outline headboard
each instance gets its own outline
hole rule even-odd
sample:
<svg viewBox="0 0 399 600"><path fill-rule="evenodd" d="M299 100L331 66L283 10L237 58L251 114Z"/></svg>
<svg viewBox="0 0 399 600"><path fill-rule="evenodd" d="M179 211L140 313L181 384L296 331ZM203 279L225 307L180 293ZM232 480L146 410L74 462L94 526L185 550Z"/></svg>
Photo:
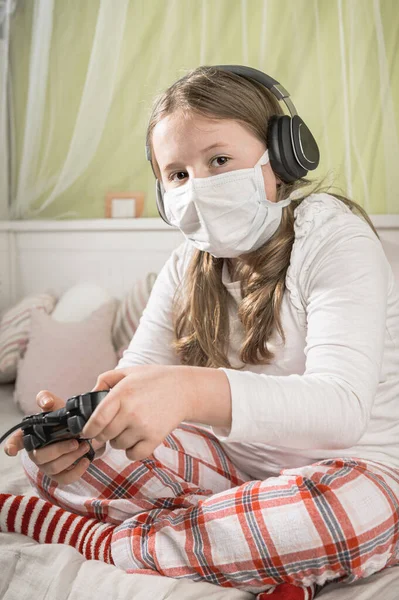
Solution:
<svg viewBox="0 0 399 600"><path fill-rule="evenodd" d="M50 291L58 297L75 284L81 282L89 282L96 283L108 289L115 297L120 298L131 289L133 282L151 272L158 273L174 248L178 246L184 239L180 231L167 226L161 219L155 218L115 219L52 221L0 221L0 309L13 304L30 293Z"/></svg>
<svg viewBox="0 0 399 600"><path fill-rule="evenodd" d="M0 221L0 311L11 306L28 294L39 292L50 291L59 296L76 283L89 281L104 286L116 297L121 298L130 290L134 281L145 276L150 271L158 273L171 253L184 239L180 231L167 225L159 218L138 218L134 219L111 219L52 221ZM369 215L379 233L386 255L399 282L399 215Z"/></svg>

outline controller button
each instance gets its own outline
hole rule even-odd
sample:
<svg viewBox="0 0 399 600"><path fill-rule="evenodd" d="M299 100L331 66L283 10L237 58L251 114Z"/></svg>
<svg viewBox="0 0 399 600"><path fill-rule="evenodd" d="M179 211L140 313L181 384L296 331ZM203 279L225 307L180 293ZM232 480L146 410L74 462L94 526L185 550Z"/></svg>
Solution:
<svg viewBox="0 0 399 600"><path fill-rule="evenodd" d="M68 419L68 427L71 432L75 434L80 433L84 427L86 423L85 419L83 417L79 416L73 416L69 418Z"/></svg>
<svg viewBox="0 0 399 600"><path fill-rule="evenodd" d="M76 396L69 399L68 400L66 404L66 409L70 411L73 410L78 410L79 408L79 398Z"/></svg>

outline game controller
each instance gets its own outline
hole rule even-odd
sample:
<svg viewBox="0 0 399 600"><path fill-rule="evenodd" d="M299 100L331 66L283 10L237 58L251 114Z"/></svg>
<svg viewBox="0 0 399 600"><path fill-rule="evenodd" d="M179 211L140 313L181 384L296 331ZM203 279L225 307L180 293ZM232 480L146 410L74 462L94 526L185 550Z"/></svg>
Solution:
<svg viewBox="0 0 399 600"><path fill-rule="evenodd" d="M64 407L58 410L38 413L24 417L21 423L11 429L0 439L0 443L13 431L19 428L23 429L23 442L24 448L28 451L32 451L63 440L72 439L86 440L90 446L89 452L85 455L91 462L94 458L95 452L90 443L86 438L80 438L79 435L92 414L96 408L109 392L109 390L102 390L74 396L68 399Z"/></svg>

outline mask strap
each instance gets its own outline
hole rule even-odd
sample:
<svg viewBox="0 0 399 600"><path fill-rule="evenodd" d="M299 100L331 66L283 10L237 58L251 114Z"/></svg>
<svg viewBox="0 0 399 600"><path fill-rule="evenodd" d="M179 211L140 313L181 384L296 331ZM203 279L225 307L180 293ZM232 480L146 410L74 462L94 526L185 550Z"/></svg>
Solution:
<svg viewBox="0 0 399 600"><path fill-rule="evenodd" d="M279 201L274 204L278 206L282 208L283 208L287 206L291 203L292 199L289 195L287 198Z"/></svg>
<svg viewBox="0 0 399 600"><path fill-rule="evenodd" d="M262 166L268 163L269 161L269 154L267 149L262 155L255 165L256 166L260 165Z"/></svg>
<svg viewBox="0 0 399 600"><path fill-rule="evenodd" d="M281 209L287 206L291 203L292 198L290 196L278 202L273 203L275 207L278 206L280 210ZM268 150L266 150L262 155L258 161L255 166L259 166L258 165L262 166L268 163L269 161L269 157ZM261 185L264 185L263 176L261 169L260 172L260 176L259 180Z"/></svg>

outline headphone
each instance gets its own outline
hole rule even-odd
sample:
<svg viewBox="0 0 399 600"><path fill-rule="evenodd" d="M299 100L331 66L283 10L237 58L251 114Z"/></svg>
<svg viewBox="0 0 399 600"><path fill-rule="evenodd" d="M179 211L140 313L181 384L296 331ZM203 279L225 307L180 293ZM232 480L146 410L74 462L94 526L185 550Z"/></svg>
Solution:
<svg viewBox="0 0 399 600"><path fill-rule="evenodd" d="M291 116L285 115L274 115L269 119L266 139L270 163L275 174L284 182L291 183L305 176L308 171L316 169L319 163L319 150L316 142L309 129L298 114L288 92L279 82L263 72L253 68L239 65L216 65L214 68L233 73L242 77L254 80L266 87L279 101L283 101L287 107ZM171 225L165 214L163 199L164 189L162 183L156 178L156 199L158 211L161 217L167 224ZM150 148L146 144L146 157L151 163L152 168Z"/></svg>

